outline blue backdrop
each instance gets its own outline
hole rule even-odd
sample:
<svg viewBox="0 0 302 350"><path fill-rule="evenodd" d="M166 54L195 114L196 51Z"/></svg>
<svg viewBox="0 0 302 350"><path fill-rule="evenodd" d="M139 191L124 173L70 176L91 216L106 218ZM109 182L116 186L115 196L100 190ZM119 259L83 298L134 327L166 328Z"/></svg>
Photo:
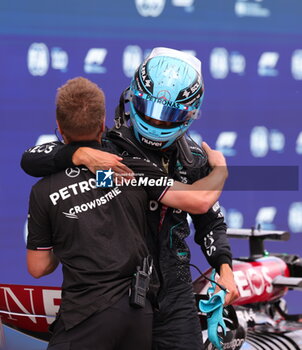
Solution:
<svg viewBox="0 0 302 350"><path fill-rule="evenodd" d="M25 265L25 233L28 199L31 186L36 180L23 173L19 165L21 155L27 147L52 139L55 127L55 109L54 100L56 89L68 79L77 76L85 76L101 86L107 95L108 127L113 125L113 113L121 91L126 88L136 67L154 46L163 46L189 51L202 60L206 91L201 118L192 125L191 136L198 140L204 139L212 146L223 151L230 165L276 166L300 165L302 156L302 4L300 0L283 1L279 0L118 0L110 2L92 0L10 1L2 0L0 6L0 107L1 113L0 235L0 282L5 283L59 285L61 281L60 272L37 281L28 275ZM271 251L301 254L302 234L302 206L301 189L296 190L256 191L225 191L220 201L230 228L250 227L260 223L263 228L289 230L293 235L288 243L271 243L266 245ZM207 266L191 236L188 241L192 248L193 262L203 268ZM248 255L247 243L231 241L235 257ZM298 294L292 293L289 299L290 306L300 304ZM291 177L283 176L284 183L292 184ZM276 170L275 177L280 176Z"/></svg>

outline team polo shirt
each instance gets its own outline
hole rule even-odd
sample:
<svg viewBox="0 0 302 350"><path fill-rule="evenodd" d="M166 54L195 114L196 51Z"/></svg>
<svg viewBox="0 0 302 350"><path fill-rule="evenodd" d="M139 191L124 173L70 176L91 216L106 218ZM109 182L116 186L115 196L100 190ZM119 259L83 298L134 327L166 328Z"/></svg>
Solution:
<svg viewBox="0 0 302 350"><path fill-rule="evenodd" d="M34 185L30 194L27 249L32 250L52 250L62 264L63 277L62 292L62 300L60 311L66 330L70 329L97 311L101 311L117 302L128 290L137 266L141 266L144 257L148 255L146 243L146 215L148 199L159 200L164 194L167 189L166 181L156 182L157 186L148 185L138 186L115 186L107 188L96 187L95 175L84 167L74 167L49 176L42 179ZM165 176L157 166L147 161L137 158L130 158L124 161L135 173L157 180Z"/></svg>

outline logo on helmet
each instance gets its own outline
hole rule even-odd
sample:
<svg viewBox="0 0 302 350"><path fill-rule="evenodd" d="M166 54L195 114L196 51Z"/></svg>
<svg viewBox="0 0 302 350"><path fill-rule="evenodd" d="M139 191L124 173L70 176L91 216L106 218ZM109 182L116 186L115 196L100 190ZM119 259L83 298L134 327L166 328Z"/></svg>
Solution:
<svg viewBox="0 0 302 350"><path fill-rule="evenodd" d="M163 144L163 142L155 141L150 140L145 138L146 137L141 137L142 142L143 142L148 145L150 146L161 147Z"/></svg>
<svg viewBox="0 0 302 350"><path fill-rule="evenodd" d="M161 90L157 95L158 100L159 99L170 100L171 98L171 93L170 95L169 91L165 90Z"/></svg>
<svg viewBox="0 0 302 350"><path fill-rule="evenodd" d="M162 97L164 96L158 97L154 97L150 95L146 95L146 100L147 100L158 103L162 104L162 105L174 108L181 108L181 105L175 102L170 101L166 98Z"/></svg>

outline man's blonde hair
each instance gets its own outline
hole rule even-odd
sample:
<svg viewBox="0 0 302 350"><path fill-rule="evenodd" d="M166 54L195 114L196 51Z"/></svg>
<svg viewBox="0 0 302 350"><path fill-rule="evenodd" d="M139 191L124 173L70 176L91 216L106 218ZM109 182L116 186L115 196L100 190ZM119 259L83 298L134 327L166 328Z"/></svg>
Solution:
<svg viewBox="0 0 302 350"><path fill-rule="evenodd" d="M105 116L105 97L103 91L96 84L85 78L81 77L78 77L67 81L63 86L61 86L58 90L56 98L56 116L62 132L68 137L72 138L82 136L90 135L98 132L103 125Z"/></svg>

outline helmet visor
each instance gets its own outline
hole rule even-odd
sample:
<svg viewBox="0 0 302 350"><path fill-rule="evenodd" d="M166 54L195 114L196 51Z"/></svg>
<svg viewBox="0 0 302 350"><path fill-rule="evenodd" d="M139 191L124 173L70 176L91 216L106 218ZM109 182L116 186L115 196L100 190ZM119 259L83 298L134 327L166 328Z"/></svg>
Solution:
<svg viewBox="0 0 302 350"><path fill-rule="evenodd" d="M187 106L161 98L156 98L138 91L134 90L133 92L132 101L134 107L139 114L143 116L147 116L154 119L167 122L173 122L182 123L188 120L193 119L197 119L199 113L199 109L195 106Z"/></svg>

